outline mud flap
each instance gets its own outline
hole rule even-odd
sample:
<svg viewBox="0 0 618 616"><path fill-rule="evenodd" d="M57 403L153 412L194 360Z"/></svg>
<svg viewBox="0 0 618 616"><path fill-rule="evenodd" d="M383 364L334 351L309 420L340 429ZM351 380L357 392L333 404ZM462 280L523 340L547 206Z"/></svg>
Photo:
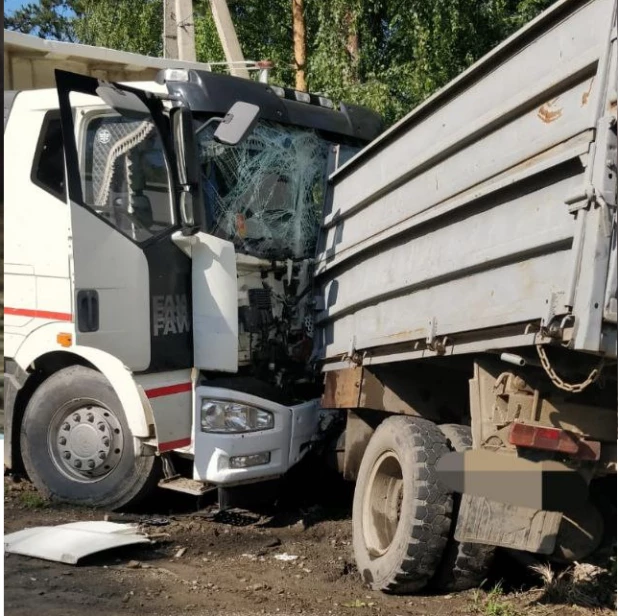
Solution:
<svg viewBox="0 0 618 616"><path fill-rule="evenodd" d="M551 554L555 548L557 535L563 513L559 512L541 510L488 500L484 497L463 493L454 537L459 542L479 543L544 554Z"/></svg>

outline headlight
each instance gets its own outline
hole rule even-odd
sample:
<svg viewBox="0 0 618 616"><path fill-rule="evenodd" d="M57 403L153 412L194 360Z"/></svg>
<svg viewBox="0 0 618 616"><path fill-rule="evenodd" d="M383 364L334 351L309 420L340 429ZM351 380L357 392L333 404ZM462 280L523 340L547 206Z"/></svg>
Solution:
<svg viewBox="0 0 618 616"><path fill-rule="evenodd" d="M274 414L254 407L232 402L203 400L201 410L201 428L202 432L235 433L265 430L274 428Z"/></svg>

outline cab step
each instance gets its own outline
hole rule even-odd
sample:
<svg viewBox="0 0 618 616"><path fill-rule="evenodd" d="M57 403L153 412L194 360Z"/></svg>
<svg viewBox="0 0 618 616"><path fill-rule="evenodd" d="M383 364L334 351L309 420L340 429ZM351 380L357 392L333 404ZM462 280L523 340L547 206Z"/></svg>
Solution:
<svg viewBox="0 0 618 616"><path fill-rule="evenodd" d="M209 484L195 480L179 476L174 476L176 477L165 478L159 481L158 486L161 488L172 490L196 496L201 496L206 493L211 491L217 489L215 485Z"/></svg>

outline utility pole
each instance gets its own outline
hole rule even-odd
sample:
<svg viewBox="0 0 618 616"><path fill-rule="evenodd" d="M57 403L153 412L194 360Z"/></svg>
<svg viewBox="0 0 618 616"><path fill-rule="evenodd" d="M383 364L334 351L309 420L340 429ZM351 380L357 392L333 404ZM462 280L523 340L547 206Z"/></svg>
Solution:
<svg viewBox="0 0 618 616"><path fill-rule="evenodd" d="M175 0L164 0L163 3L164 16L163 25L163 51L164 58L174 59L178 59L177 31L176 26L176 13Z"/></svg>
<svg viewBox="0 0 618 616"><path fill-rule="evenodd" d="M163 0L164 10L164 58L192 61L196 61L195 46L195 32L192 0ZM244 64L245 60L234 27L226 0L209 0L214 20L229 69L231 74L239 77L249 79L249 72Z"/></svg>
<svg viewBox="0 0 618 616"><path fill-rule="evenodd" d="M176 9L178 57L180 60L196 62L195 39L195 28L194 21L193 4L192 0L175 0Z"/></svg>
<svg viewBox="0 0 618 616"><path fill-rule="evenodd" d="M229 11L226 0L209 0L215 23L225 56L227 62L230 63L230 71L231 75L249 79L249 73L247 69L240 63L244 62L244 58Z"/></svg>
<svg viewBox="0 0 618 616"><path fill-rule="evenodd" d="M196 62L195 44L195 31L192 0L164 0L164 58L176 59Z"/></svg>

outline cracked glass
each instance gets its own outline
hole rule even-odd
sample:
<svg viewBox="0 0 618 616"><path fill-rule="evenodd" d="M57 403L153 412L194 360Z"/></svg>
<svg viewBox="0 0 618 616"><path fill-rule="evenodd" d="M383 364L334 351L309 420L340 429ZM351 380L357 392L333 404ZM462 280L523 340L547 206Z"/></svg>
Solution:
<svg viewBox="0 0 618 616"><path fill-rule="evenodd" d="M203 187L210 233L233 242L237 250L257 257L269 259L300 259L313 257L322 213L328 154L334 143L313 130L264 121L260 121L246 140L235 146L225 146L214 142L213 135L216 126L209 126L197 133L200 162L203 175ZM361 148L345 147L356 152Z"/></svg>

